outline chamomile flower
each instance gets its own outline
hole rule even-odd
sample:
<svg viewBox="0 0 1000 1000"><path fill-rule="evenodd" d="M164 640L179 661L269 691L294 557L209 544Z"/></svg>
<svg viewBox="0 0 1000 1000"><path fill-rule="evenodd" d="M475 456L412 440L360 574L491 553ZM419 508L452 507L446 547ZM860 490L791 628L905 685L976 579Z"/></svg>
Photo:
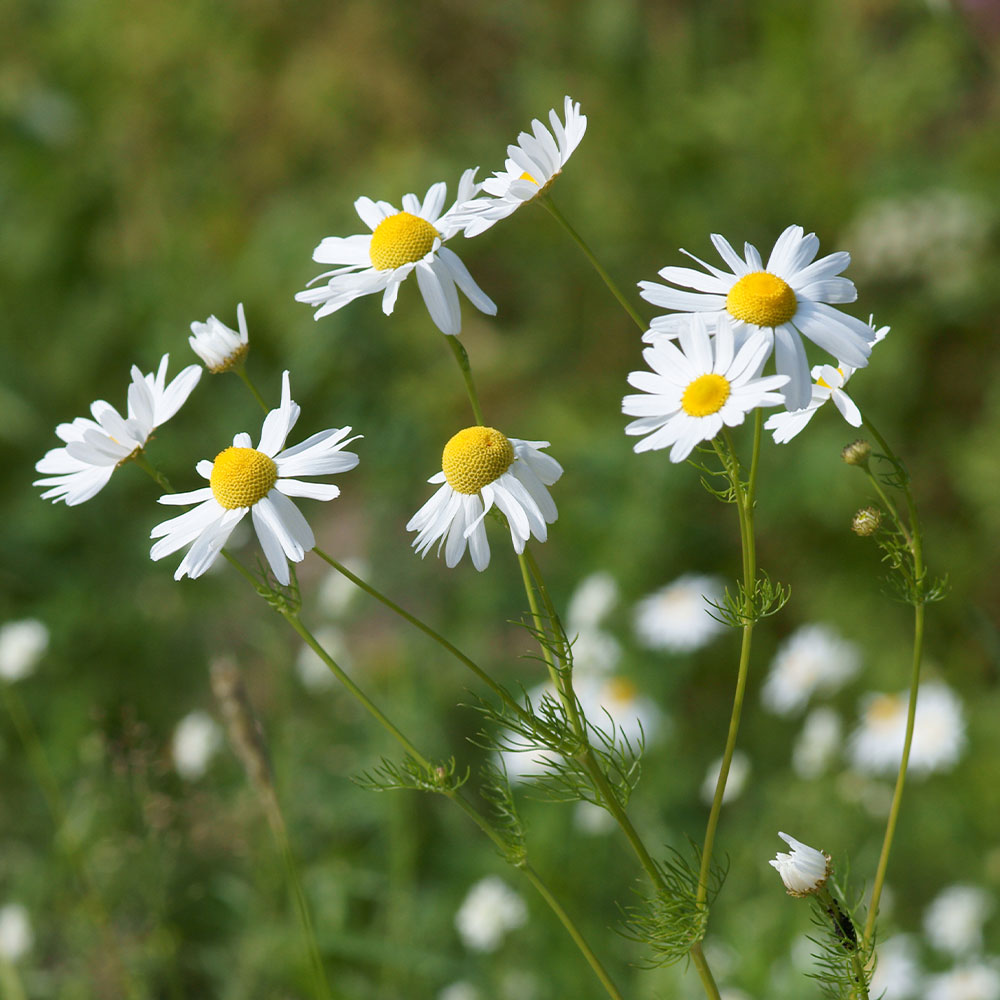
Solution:
<svg viewBox="0 0 1000 1000"><path fill-rule="evenodd" d="M747 412L757 407L779 405L783 399L775 390L789 381L786 375L757 377L771 347L763 333L756 333L736 352L732 328L727 320L720 318L714 339L710 338L702 317L696 314L680 329L680 348L665 337L658 337L643 352L644 359L654 371L630 372L628 382L642 393L623 397L622 412L638 418L625 427L627 435L647 435L633 447L636 453L669 447L672 462L684 461L696 445L703 441L711 441L724 426L736 426L742 423Z"/></svg>
<svg viewBox="0 0 1000 1000"><path fill-rule="evenodd" d="M457 204L471 200L479 187L474 180L475 169L464 172L458 187L458 200L447 213L443 213L447 187L442 181L431 186L421 202L414 193L402 196L402 211L387 202L361 197L355 203L355 210L372 233L345 237L327 237L316 247L312 258L319 263L338 265L309 282L309 287L295 296L296 300L318 307L313 317L318 320L362 296L381 292L383 313L392 314L401 282L414 270L422 296L434 323L447 335L458 335L462 326L456 285L481 312L495 316L498 307L479 287L457 255L442 244L459 231L452 215ZM326 284L312 287L325 279Z"/></svg>
<svg viewBox="0 0 1000 1000"><path fill-rule="evenodd" d="M957 884L946 889L930 904L924 915L924 930L932 946L940 951L949 952L957 956L976 952L983 947L983 925L994 908L994 900L986 890L977 886Z"/></svg>
<svg viewBox="0 0 1000 1000"><path fill-rule="evenodd" d="M921 984L922 976L915 944L911 936L898 934L878 944L877 960L869 988L870 996L880 997L884 1000L909 1000L917 994Z"/></svg>
<svg viewBox="0 0 1000 1000"><path fill-rule="evenodd" d="M549 113L551 132L538 118L532 121L532 134L520 132L517 144L508 146L505 168L483 182L482 188L490 197L477 198L457 207L455 221L464 229L466 238L478 235L513 213L521 206L547 191L570 157L586 132L587 118L580 113L580 105L567 95L564 99L564 123L553 108Z"/></svg>
<svg viewBox="0 0 1000 1000"><path fill-rule="evenodd" d="M333 500L341 491L336 485L307 482L293 477L327 475L351 470L358 464L358 455L341 450L360 436L348 437L351 427L324 430L285 450L285 440L298 419L300 408L290 397L289 373L283 373L281 406L269 412L264 420L259 445L254 450L249 433L236 434L232 445L218 454L213 462L201 461L195 468L210 485L187 493L163 495L158 502L170 505L198 504L192 509L153 528L150 538L160 539L151 548L151 558L156 561L186 546L190 546L173 578L200 577L212 564L236 526L250 511L254 527L273 574L282 585L290 582L287 559L298 563L315 544L312 528L288 497L307 497L320 500Z"/></svg>
<svg viewBox="0 0 1000 1000"><path fill-rule="evenodd" d="M712 615L712 605L722 601L724 591L723 584L718 578L699 574L685 574L639 601L634 610L634 627L639 640L645 648L678 652L690 652L700 649L726 629L724 625Z"/></svg>
<svg viewBox="0 0 1000 1000"><path fill-rule="evenodd" d="M509 932L523 925L527 919L527 908L522 898L497 876L489 876L472 885L455 916L455 926L463 943L471 951L492 952L498 949Z"/></svg>
<svg viewBox="0 0 1000 1000"><path fill-rule="evenodd" d="M547 525L557 520L557 509L547 488L558 480L563 471L559 463L539 449L549 447L549 442L508 438L494 427L474 426L460 431L450 439L443 450L441 471L427 481L441 486L410 520L405 529L418 532L413 545L422 558L436 541L445 548L445 561L449 568L456 566L468 546L475 569L482 571L489 565L490 553L484 522L485 515L495 506L506 516L515 553L522 553L529 536L544 542L547 537Z"/></svg>
<svg viewBox="0 0 1000 1000"><path fill-rule="evenodd" d="M139 454L155 429L174 416L186 400L201 377L202 370L197 364L186 367L167 385L166 378L169 355L164 354L156 373L143 374L135 365L131 368L132 380L127 393L127 416L123 417L112 405L100 399L91 405L92 419L81 417L57 426L56 433L65 443L65 447L50 450L34 467L46 477L32 484L51 488L41 495L42 499L62 500L69 506L80 504L92 498L107 484L116 468Z"/></svg>
<svg viewBox="0 0 1000 1000"><path fill-rule="evenodd" d="M204 322L195 321L190 324L192 334L189 338L189 343L192 349L204 363L211 373L221 373L229 370L243 362L249 350L248 333L243 306L241 302L237 308L239 332L233 330L212 315Z"/></svg>
<svg viewBox="0 0 1000 1000"><path fill-rule="evenodd" d="M746 331L761 331L767 336L767 357L773 345L777 371L789 377L783 391L788 410L801 409L810 403L809 368L802 336L854 368L865 367L871 350L872 330L863 322L836 309L832 305L856 301L857 294L853 282L839 274L850 264L850 254L840 251L814 261L820 245L816 234L805 235L801 226L789 226L778 239L765 266L757 249L746 242L742 259L723 237L714 233L710 239L730 271L722 270L692 256L708 273L685 267L664 267L658 274L667 281L696 291L684 291L654 282L639 282L642 297L655 305L675 311L672 315L654 318L644 339L649 340L662 332L674 337L683 326L684 314L701 314L712 324L725 316L735 321L740 339Z"/></svg>
<svg viewBox="0 0 1000 1000"><path fill-rule="evenodd" d="M786 443L796 436L809 422L822 405L831 399L839 412L850 425L855 427L862 426L862 416L857 406L844 390L844 386L857 370L841 361L836 368L830 365L814 366L811 371L813 382L810 402L804 409L787 411L774 414L764 424L765 429L773 431L773 438L776 443ZM885 338L891 328L884 326L874 332L873 346Z"/></svg>
<svg viewBox="0 0 1000 1000"><path fill-rule="evenodd" d="M780 831L779 836L792 849L790 853L779 853L769 863L779 874L789 895L801 897L816 893L824 886L832 871L831 857L825 852L815 849Z"/></svg>

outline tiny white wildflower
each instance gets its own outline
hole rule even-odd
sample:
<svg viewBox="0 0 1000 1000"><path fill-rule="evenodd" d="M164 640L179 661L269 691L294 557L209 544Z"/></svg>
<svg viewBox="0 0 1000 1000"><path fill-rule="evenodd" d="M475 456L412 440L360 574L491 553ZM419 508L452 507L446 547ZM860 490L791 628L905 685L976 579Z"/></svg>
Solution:
<svg viewBox="0 0 1000 1000"><path fill-rule="evenodd" d="M49 644L49 629L38 619L23 619L8 622L0 627L0 679L11 682L30 676L34 671L38 662L45 653Z"/></svg>
<svg viewBox="0 0 1000 1000"><path fill-rule="evenodd" d="M239 303L237 309L239 332L232 330L212 314L204 323L196 321L189 324L193 335L189 337L189 343L192 349L203 362L210 372L219 373L227 371L243 362L249 350L248 333L243 304Z"/></svg>
<svg viewBox="0 0 1000 1000"><path fill-rule="evenodd" d="M180 720L174 731L171 748L175 768L180 776L187 780L196 780L204 775L211 760L221 745L222 731L214 719L204 711L193 711Z"/></svg>
<svg viewBox="0 0 1000 1000"><path fill-rule="evenodd" d="M768 863L779 873L789 895L804 896L814 893L823 887L832 871L831 859L829 855L811 847L780 831L778 836L792 848L791 853L780 853Z"/></svg>
<svg viewBox="0 0 1000 1000"><path fill-rule="evenodd" d="M507 933L523 925L527 919L527 909L522 898L497 876L488 876L471 887L455 916L455 926L465 946L471 951L492 952L498 949Z"/></svg>
<svg viewBox="0 0 1000 1000"><path fill-rule="evenodd" d="M634 627L639 640L646 648L676 652L691 652L701 648L725 630L725 626L711 615L714 611L712 604L721 601L724 587L718 578L699 574L686 574L642 599L634 609Z"/></svg>

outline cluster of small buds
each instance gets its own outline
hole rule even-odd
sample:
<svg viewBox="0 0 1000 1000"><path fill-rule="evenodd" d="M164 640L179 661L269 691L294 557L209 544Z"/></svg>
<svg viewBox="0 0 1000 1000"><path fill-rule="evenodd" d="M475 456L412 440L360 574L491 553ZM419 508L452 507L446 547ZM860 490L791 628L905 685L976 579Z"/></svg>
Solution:
<svg viewBox="0 0 1000 1000"><path fill-rule="evenodd" d="M880 528L882 517L880 509L874 506L868 506L857 511L852 518L851 530L858 535L864 537L872 535Z"/></svg>
<svg viewBox="0 0 1000 1000"><path fill-rule="evenodd" d="M867 467L872 451L870 443L866 440L862 439L858 439L844 447L841 453L842 460L849 465L861 466L862 468Z"/></svg>

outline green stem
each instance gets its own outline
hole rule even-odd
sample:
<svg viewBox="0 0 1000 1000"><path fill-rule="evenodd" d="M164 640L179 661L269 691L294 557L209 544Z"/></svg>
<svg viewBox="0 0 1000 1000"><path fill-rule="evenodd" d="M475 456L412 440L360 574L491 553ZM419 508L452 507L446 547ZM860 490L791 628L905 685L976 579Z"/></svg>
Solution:
<svg viewBox="0 0 1000 1000"><path fill-rule="evenodd" d="M648 325L642 318L632 304L627 300L610 275L601 264L585 241L569 222L555 204L549 195L543 195L540 202L567 233L589 261L612 294L621 305L629 316L642 332L646 332Z"/></svg>
<svg viewBox="0 0 1000 1000"><path fill-rule="evenodd" d="M475 419L480 426L486 426L473 378L467 352L456 336L445 336L462 374Z"/></svg>
<svg viewBox="0 0 1000 1000"><path fill-rule="evenodd" d="M165 492L170 493L176 492L166 477L148 460L143 450L140 449L132 455L131 459L157 483Z"/></svg>
<svg viewBox="0 0 1000 1000"><path fill-rule="evenodd" d="M240 364L232 369L244 383L250 391L257 402L265 412L269 412L270 408L246 372L244 364Z"/></svg>

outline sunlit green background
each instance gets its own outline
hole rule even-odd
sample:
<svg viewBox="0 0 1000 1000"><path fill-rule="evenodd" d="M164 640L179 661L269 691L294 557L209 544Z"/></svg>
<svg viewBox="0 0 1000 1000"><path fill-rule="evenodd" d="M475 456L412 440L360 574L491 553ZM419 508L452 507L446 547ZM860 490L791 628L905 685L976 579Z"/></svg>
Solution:
<svg viewBox="0 0 1000 1000"><path fill-rule="evenodd" d="M317 271L310 253L321 237L360 231L351 203L361 194L393 201L474 165L497 170L516 133L571 94L590 118L587 133L552 194L627 292L688 250L711 258L710 232L766 248L792 222L818 233L824 250L853 250L859 314L894 328L851 391L907 461L923 511L931 567L950 576L950 598L930 611L926 665L964 698L970 745L955 772L912 782L889 875L893 903L883 929L920 932L922 908L944 885L962 880L1000 892L999 668L1000 429L997 22L989 4L876 0L725 2L266 2L21 0L0 13L0 284L4 311L0 356L0 620L37 616L52 629L52 645L35 675L18 686L70 815L60 830L9 716L0 716L0 902L19 900L32 915L36 944L16 965L27 997L104 998L124 995L113 939L143 997L299 998L311 995L309 971L279 858L257 799L227 746L196 782L176 775L168 749L175 724L194 708L214 712L207 667L220 654L238 660L260 719L336 997L433 998L452 981L469 980L487 997L545 1000L601 993L553 917L460 813L441 799L361 791L350 779L394 749L340 689L306 690L293 668L299 642L232 571L175 584L175 561L148 561L149 529L164 517L155 485L130 465L94 501L72 509L39 501L32 464L57 443L52 429L101 398L123 407L130 365L189 364L188 323L247 308L253 378L275 404L284 367L303 412L296 436L349 423L366 436L336 503L302 502L322 544L339 557L364 558L373 582L441 628L510 685L540 680L528 634L508 623L526 611L516 564L498 533L488 573L413 557L404 524L426 498L444 440L471 419L452 358L410 280L389 319L369 297L319 322L292 297ZM490 421L515 436L547 439L567 472L554 491L561 517L538 556L561 604L586 573L609 570L624 595L612 623L627 651L622 670L672 718L672 734L650 750L631 811L649 844L681 847L701 837L707 813L698 788L725 741L738 639L730 634L694 657L644 654L632 637L630 605L684 571L737 574L739 551L734 513L705 494L692 467L632 454L619 410L627 372L641 365L638 331L545 212L530 206L477 239L452 243L500 310L492 320L465 306L463 334ZM788 899L768 865L782 828L849 861L856 890L871 881L883 828L838 772L804 783L788 767L799 723L762 713L759 687L777 643L803 622L824 621L865 648L863 675L832 701L850 729L861 694L906 686L910 612L881 593L877 550L847 530L853 511L871 500L863 478L838 460L853 431L828 407L792 445L765 449L758 516L760 564L794 591L787 609L760 629L741 744L754 764L744 795L724 811L718 846L732 870L710 924L722 981L752 997L797 998L819 991L791 965L791 942L810 929L807 906ZM525 801L531 859L553 884L630 997L697 996L692 969L644 970L642 951L615 932L641 875L622 838L576 830L571 807ZM468 674L361 594L344 623L352 672L430 753L477 765ZM180 490L195 487L194 465L261 421L254 401L234 377L208 377L148 450ZM495 872L525 896L532 919L491 956L464 950L452 919L471 883ZM101 932L69 857L82 857L113 919ZM313 557L302 565L306 621L321 622L313 595L323 566ZM987 926L987 948L1000 949L1000 919Z"/></svg>

